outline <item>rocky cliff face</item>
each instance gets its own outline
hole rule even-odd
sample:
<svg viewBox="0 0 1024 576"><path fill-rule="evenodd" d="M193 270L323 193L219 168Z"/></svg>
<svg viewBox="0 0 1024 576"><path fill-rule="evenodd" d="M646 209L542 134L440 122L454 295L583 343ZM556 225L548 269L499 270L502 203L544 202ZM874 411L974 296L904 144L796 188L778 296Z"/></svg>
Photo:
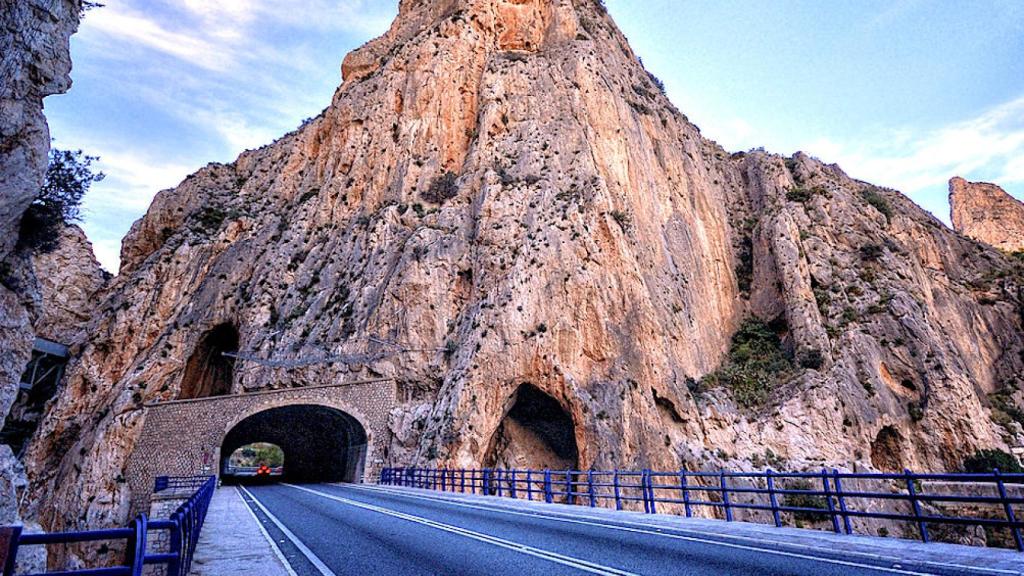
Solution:
<svg viewBox="0 0 1024 576"><path fill-rule="evenodd" d="M21 217L40 189L46 170L50 139L43 111L43 98L66 91L70 85L69 37L77 28L81 7L81 0L0 0L0 351L0 426L17 398L19 378L30 358L33 339L32 323L38 319L40 296L29 256L15 249ZM22 466L7 445L0 445L0 524L20 523L17 495L27 484ZM43 551L30 552L22 557L18 569L33 571L41 570Z"/></svg>
<svg viewBox="0 0 1024 576"><path fill-rule="evenodd" d="M57 248L51 252L32 255L33 271L38 283L42 306L39 316L33 326L35 335L68 345L79 344L83 339L86 325L98 310L103 291L111 276L102 269L83 230L76 225L63 227Z"/></svg>
<svg viewBox="0 0 1024 576"><path fill-rule="evenodd" d="M973 183L955 176L949 183L949 197L951 209L951 218L954 228L962 234L1008 252L1024 251L1024 204L1007 193L997 185L986 183Z"/></svg>
<svg viewBox="0 0 1024 576"><path fill-rule="evenodd" d="M786 158L761 152L730 154L708 140L667 100L599 3L588 0L404 0L390 31L344 58L342 83L328 109L294 132L227 165L210 165L159 196L124 241L124 260L59 401L52 409L27 458L34 485L34 513L52 527L120 522L128 509L127 486L117 480L142 426L142 403L192 394L185 367L220 334L237 334L237 349L269 359L351 354L357 361L291 368L241 363L226 384L235 392L335 382L362 375L396 378L405 403L393 414L391 457L395 463L574 465L582 467L774 466L794 469L826 463L849 468L955 468L967 452L1022 441L1019 423L990 416L993 395L1013 404L1023 370L1019 270L1000 252L960 237L897 192L875 188L805 155ZM773 359L761 377L748 379L752 348ZM755 349L732 337L741 326L760 342Z"/></svg>
<svg viewBox="0 0 1024 576"><path fill-rule="evenodd" d="M37 297L27 255L14 252L21 216L40 190L46 170L50 139L43 111L43 100L46 96L65 92L70 86L69 36L77 29L81 7L81 0L2 0L0 16L0 101L0 186L0 270L0 311L4 312L0 326L0 347L6 351L0 363L0 421L5 417L16 392L18 378L28 360L32 341L31 324L33 320L31 304Z"/></svg>

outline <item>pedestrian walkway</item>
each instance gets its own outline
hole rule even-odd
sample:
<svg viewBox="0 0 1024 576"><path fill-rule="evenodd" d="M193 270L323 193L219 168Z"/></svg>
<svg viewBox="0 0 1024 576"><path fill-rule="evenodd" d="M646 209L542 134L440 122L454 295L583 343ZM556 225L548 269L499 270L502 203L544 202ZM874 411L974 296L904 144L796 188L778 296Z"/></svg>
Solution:
<svg viewBox="0 0 1024 576"><path fill-rule="evenodd" d="M281 559L280 554L241 497L237 489L233 487L221 487L215 493L198 545L191 572L192 576L282 576L294 573Z"/></svg>

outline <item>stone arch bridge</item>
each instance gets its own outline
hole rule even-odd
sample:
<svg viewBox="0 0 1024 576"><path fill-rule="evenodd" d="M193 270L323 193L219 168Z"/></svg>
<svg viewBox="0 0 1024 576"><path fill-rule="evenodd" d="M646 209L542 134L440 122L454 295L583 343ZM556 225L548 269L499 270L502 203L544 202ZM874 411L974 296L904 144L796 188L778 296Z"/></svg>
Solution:
<svg viewBox="0 0 1024 576"><path fill-rule="evenodd" d="M293 481L317 480L358 482L376 477L387 458L387 418L396 402L395 382L387 378L326 385L295 388L146 404L142 432L128 462L126 479L132 492L132 514L149 510L154 478L161 475L180 476L220 474L222 464L237 447L253 442L273 442L285 451L285 469L294 471Z"/></svg>

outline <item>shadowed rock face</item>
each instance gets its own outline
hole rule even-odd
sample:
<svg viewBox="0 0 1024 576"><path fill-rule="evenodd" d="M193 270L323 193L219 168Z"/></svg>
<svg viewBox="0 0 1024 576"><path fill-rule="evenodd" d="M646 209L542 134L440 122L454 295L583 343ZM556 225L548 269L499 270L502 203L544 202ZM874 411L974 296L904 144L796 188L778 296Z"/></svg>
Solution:
<svg viewBox="0 0 1024 576"><path fill-rule="evenodd" d="M34 323L40 320L42 299L30 256L16 247L22 215L39 192L47 165L50 137L43 111L43 100L46 96L65 92L70 86L69 37L78 27L80 0L0 0L0 427L17 400L20 375L31 357ZM18 507L18 494L27 484L22 467L8 446L0 444L0 525L21 523ZM45 569L45 551L34 547L19 557L18 572L36 572ZM29 523L29 531L37 527Z"/></svg>
<svg viewBox="0 0 1024 576"><path fill-rule="evenodd" d="M877 189L803 154L787 158L760 152L731 155L708 140L663 95L602 8L590 0L405 0L390 31L344 58L342 85L325 112L265 148L244 153L231 165L212 164L161 194L124 240L124 261L67 384L26 459L34 480L35 512L51 527L118 522L128 510L127 486L116 481L141 430L143 402L179 397L187 360L211 328L227 323L237 328L242 353L276 359L350 354L366 361L289 368L242 361L233 369L233 392L330 383L368 375L396 378L404 404L392 414L390 458L395 465L479 466L494 445L509 462L544 438L520 419L506 417L525 383L566 413L580 468L752 467L769 449L788 469L827 464L870 469L873 459L929 470L954 468L974 449L1021 442L1019 424L989 419L989 394L1012 391L1023 371L1019 272L1004 254L955 234L896 191ZM756 406L739 406L729 388L697 383L724 362L736 327L753 314L772 328L793 366Z"/></svg>
<svg viewBox="0 0 1024 576"><path fill-rule="evenodd" d="M973 183L955 176L949 183L951 218L955 230L967 236L1008 252L1024 251L1024 203L1011 196L997 185L986 183Z"/></svg>

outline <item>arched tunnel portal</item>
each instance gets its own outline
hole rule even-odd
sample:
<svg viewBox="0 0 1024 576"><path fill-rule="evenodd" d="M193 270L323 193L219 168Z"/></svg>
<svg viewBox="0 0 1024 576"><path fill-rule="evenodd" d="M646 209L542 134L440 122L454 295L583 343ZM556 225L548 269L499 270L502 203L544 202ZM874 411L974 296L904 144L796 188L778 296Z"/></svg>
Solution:
<svg viewBox="0 0 1024 576"><path fill-rule="evenodd" d="M298 483L331 482L355 482L362 478L367 450L367 433L362 424L348 413L326 406L310 404L294 404L263 410L241 420L228 431L221 446L221 477L227 482L240 479L227 470L229 457L239 448L254 443L267 443L279 446L284 453L284 466L281 480Z"/></svg>

